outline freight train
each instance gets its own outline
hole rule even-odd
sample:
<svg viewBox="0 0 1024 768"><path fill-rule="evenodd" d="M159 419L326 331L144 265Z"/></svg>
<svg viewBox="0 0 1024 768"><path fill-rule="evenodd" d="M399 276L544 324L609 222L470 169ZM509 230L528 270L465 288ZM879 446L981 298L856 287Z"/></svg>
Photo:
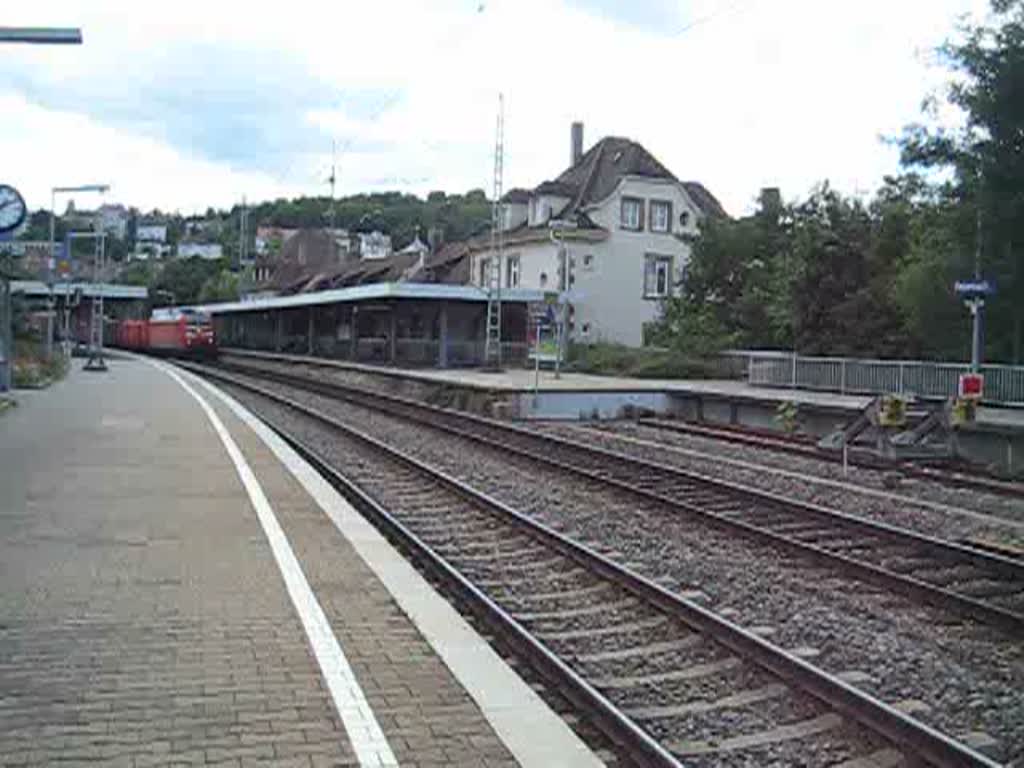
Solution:
<svg viewBox="0 0 1024 768"><path fill-rule="evenodd" d="M159 355L185 357L216 357L217 345L212 321L209 315L190 309L175 309L155 309L149 320L122 320L117 322L113 330L112 346Z"/></svg>

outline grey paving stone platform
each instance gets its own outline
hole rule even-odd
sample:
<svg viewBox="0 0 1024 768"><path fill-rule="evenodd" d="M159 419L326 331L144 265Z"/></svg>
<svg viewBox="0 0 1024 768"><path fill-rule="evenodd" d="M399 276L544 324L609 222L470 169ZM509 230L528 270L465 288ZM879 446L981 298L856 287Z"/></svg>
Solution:
<svg viewBox="0 0 1024 768"><path fill-rule="evenodd" d="M172 379L141 361L117 360L106 375L77 372L49 390L19 395L19 405L0 418L0 766L100 763L114 765L360 765L316 664L257 517L232 465L202 410ZM219 406L218 410L254 469L401 765L512 766L515 760L471 699L361 559L293 479L246 427Z"/></svg>

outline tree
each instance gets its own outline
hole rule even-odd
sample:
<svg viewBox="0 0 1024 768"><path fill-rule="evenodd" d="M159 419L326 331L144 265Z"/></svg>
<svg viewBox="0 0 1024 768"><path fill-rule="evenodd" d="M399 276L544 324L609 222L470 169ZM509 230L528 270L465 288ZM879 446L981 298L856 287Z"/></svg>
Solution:
<svg viewBox="0 0 1024 768"><path fill-rule="evenodd" d="M884 208L869 209L858 200L841 196L826 184L819 188L803 203L793 209L791 231L786 245L793 316L794 344L799 351L815 354L864 355L899 355L904 340L900 335L900 323L888 290L896 264L895 257L902 250L882 248L883 236L891 226L890 211Z"/></svg>
<svg viewBox="0 0 1024 768"><path fill-rule="evenodd" d="M211 303L227 301L237 301L240 297L240 278L238 274L223 268L220 272L206 279L200 288L198 299L199 303Z"/></svg>
<svg viewBox="0 0 1024 768"><path fill-rule="evenodd" d="M130 261L121 270L118 276L118 281L127 285L148 286L154 283L157 271L151 263L147 261Z"/></svg>
<svg viewBox="0 0 1024 768"><path fill-rule="evenodd" d="M773 346L786 336L787 311L780 322L771 316L777 304L773 299L772 290L780 281L777 273L782 262L778 234L784 222L780 209L763 200L756 215L738 220L710 219L704 222L675 295L663 302L661 327L656 328L652 342L675 348L686 355L702 356L729 346Z"/></svg>
<svg viewBox="0 0 1024 768"><path fill-rule="evenodd" d="M868 204L841 195L824 183L805 200L785 206L775 194L763 196L755 214L738 220L714 219L704 223L676 296L665 303L657 341L698 356L729 346L785 348L811 354L904 355L908 344L907 325L892 291L910 242L911 222L917 214L898 184Z"/></svg>
<svg viewBox="0 0 1024 768"><path fill-rule="evenodd" d="M222 261L208 261L198 257L193 257L186 260L176 260L168 262L151 285L151 299L154 304L166 305L172 303L179 304L193 304L199 301L200 292L205 282L226 268ZM168 295L174 295L173 303ZM162 296L159 292L165 292Z"/></svg>
<svg viewBox="0 0 1024 768"><path fill-rule="evenodd" d="M40 209L30 213L22 231L18 236L18 240L33 241L48 241L50 236L50 212L44 209ZM59 216L55 222L56 232L55 237L59 240L63 238L65 231L65 224Z"/></svg>
<svg viewBox="0 0 1024 768"><path fill-rule="evenodd" d="M911 168L953 170L954 178L949 190L951 197L978 214L974 231L951 230L954 239L946 245L968 254L980 243L985 274L996 279L1001 291L987 306L988 329L986 350L988 355L1022 361L1024 339L1024 247L1024 0L992 0L994 26L964 26L960 39L948 42L939 50L955 77L940 97L963 113L963 124L954 129L918 124L907 127L900 141L903 160ZM935 120L937 99L926 102L926 116Z"/></svg>

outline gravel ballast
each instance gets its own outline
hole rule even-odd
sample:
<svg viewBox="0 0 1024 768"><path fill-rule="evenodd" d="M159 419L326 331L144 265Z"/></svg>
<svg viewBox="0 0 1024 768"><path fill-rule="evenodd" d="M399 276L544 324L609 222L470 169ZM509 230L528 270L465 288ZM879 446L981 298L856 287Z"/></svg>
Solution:
<svg viewBox="0 0 1024 768"><path fill-rule="evenodd" d="M915 699L928 705L915 716L953 735L982 730L999 740L999 759L1024 759L1024 705L1018 692L1024 689L1024 664L1021 646L988 628L961 623L887 593L684 520L632 497L561 475L548 468L429 429L323 397L286 388L289 395L365 430L385 441L472 484L525 513L609 553L636 570L676 590L701 596L706 605L750 628L759 628L776 645L800 650L820 666L834 673L856 672L859 686L893 704ZM238 390L236 395L259 411L274 412L274 419L298 421L285 410ZM344 456L336 457L344 470Z"/></svg>
<svg viewBox="0 0 1024 768"><path fill-rule="evenodd" d="M1024 499L954 487L921 478L902 477L895 492L885 487L886 479L893 472L851 466L844 477L841 464L703 437L677 433L627 422L600 425L538 424L535 429L579 441L589 442L621 452L821 504L955 541L975 536L1024 545Z"/></svg>
<svg viewBox="0 0 1024 768"><path fill-rule="evenodd" d="M237 396L306 442L329 462L344 466L348 474L427 541L451 553L451 561L474 582L492 584L509 580L515 586L527 573L538 594L550 596L534 602L526 591L515 601L524 612L521 621L600 688L616 706L662 709L693 701L694 688L672 680L653 681L681 670L692 670L712 660L733 661L721 675L708 671L699 679L722 693L747 690L754 681L770 686L773 679L733 656L728 650L612 584L604 587L600 611L562 618L537 614L556 608L560 614L580 609L580 602L571 595L555 598L569 573L577 575L577 589L604 582L509 526L497 542L480 522L489 516L458 497L451 498L445 514L458 523L450 531L426 521L418 510L419 504L446 507L436 484L410 481L409 471L379 457L371 457L366 448L301 415L237 392ZM744 734L753 734L816 717L837 718L826 706L801 691L784 688L767 700L703 709L699 708L692 718L637 714L638 722L683 753L712 749L701 761L721 766L790 765L823 766L870 754L886 746L882 740L854 723L844 723L797 738L784 738L765 747L717 750L716 743ZM477 557L480 550L499 547L508 551L531 551L528 556L503 561ZM635 652L656 642L671 649L653 654ZM629 682L634 674L652 683ZM540 569L531 566L553 560L558 561ZM611 659L626 650L628 657Z"/></svg>

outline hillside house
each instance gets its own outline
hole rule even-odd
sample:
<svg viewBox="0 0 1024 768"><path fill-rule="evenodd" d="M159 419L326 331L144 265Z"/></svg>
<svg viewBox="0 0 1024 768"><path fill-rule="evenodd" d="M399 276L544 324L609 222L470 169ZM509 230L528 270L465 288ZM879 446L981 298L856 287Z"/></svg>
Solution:
<svg viewBox="0 0 1024 768"><path fill-rule="evenodd" d="M130 212L124 205L118 204L104 204L99 207L97 211L100 221L100 225L103 231L114 237L122 240L126 238L128 225L131 216Z"/></svg>
<svg viewBox="0 0 1024 768"><path fill-rule="evenodd" d="M610 341L636 346L643 342L645 326L658 318L662 301L671 295L690 257L691 243L705 217L726 215L718 201L700 182L680 180L637 142L621 137L605 137L584 153L582 124L575 123L572 130L571 166L560 175L530 190L512 189L503 198L501 286L569 293L569 337L578 341ZM470 282L485 288L494 255L489 235L470 242Z"/></svg>
<svg viewBox="0 0 1024 768"><path fill-rule="evenodd" d="M218 260L224 257L222 244L216 243L189 241L181 241L177 247L177 254L179 258L184 259L196 257L206 260Z"/></svg>
<svg viewBox="0 0 1024 768"><path fill-rule="evenodd" d="M370 260L388 258L392 253L392 243L390 235L386 235L377 230L367 233L359 233L358 237L359 241L359 252L360 258Z"/></svg>

